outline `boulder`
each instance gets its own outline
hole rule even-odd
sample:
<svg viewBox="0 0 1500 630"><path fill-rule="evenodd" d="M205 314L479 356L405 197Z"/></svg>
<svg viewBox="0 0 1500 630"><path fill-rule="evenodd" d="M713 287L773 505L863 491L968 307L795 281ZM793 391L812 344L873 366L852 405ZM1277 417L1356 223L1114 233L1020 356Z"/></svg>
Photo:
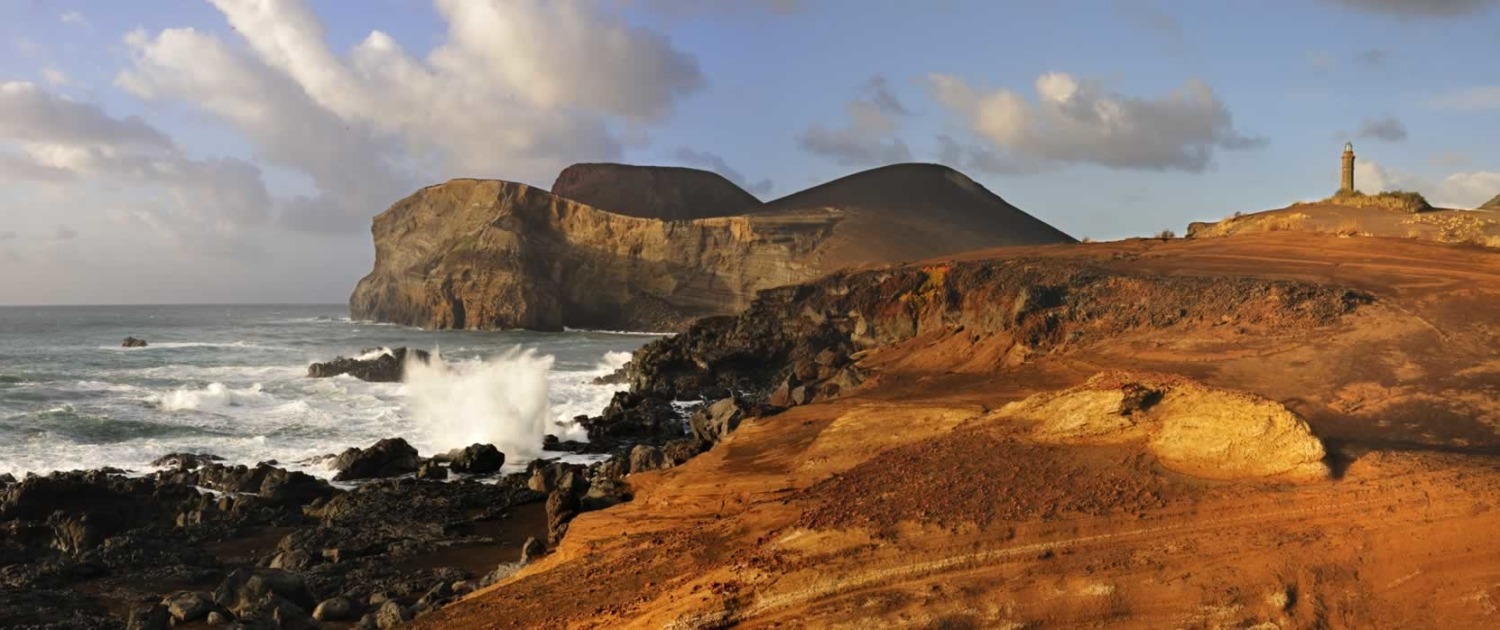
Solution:
<svg viewBox="0 0 1500 630"><path fill-rule="evenodd" d="M349 621L357 619L355 604L346 597L334 597L320 602L315 608L312 614L313 619L322 622L330 622Z"/></svg>
<svg viewBox="0 0 1500 630"><path fill-rule="evenodd" d="M411 619L411 613L404 607L394 601L385 601L373 612L366 616L372 618L374 627L383 630L398 627Z"/></svg>
<svg viewBox="0 0 1500 630"><path fill-rule="evenodd" d="M338 357L331 361L309 364L308 377L315 378L324 378L347 374L368 382L398 382L403 380L408 358L426 364L430 362L430 354L422 350L412 350L403 347L383 352L372 358L354 358Z"/></svg>
<svg viewBox="0 0 1500 630"><path fill-rule="evenodd" d="M278 570L254 570L239 569L230 573L221 583L213 595L214 604L229 611L238 617L261 615L275 615L287 604L302 611L313 608L316 602L302 577L296 574Z"/></svg>
<svg viewBox="0 0 1500 630"><path fill-rule="evenodd" d="M180 470L194 470L203 465L223 461L223 458L210 454L186 453L172 453L153 460L150 465L154 467L173 468Z"/></svg>
<svg viewBox="0 0 1500 630"><path fill-rule="evenodd" d="M532 562L546 553L546 547L544 543L534 537L529 537L523 545L520 560L521 563L527 563Z"/></svg>
<svg viewBox="0 0 1500 630"><path fill-rule="evenodd" d="M147 607L141 607L131 610L126 619L125 629L130 630L166 630L171 627L172 617L166 605L157 604Z"/></svg>
<svg viewBox="0 0 1500 630"><path fill-rule="evenodd" d="M580 504L579 497L571 492L560 490L555 490L548 495L546 506L546 512L548 520L548 547L555 547L563 538L571 521L580 512Z"/></svg>
<svg viewBox="0 0 1500 630"><path fill-rule="evenodd" d="M631 474L662 469L669 467L660 447L642 444L634 447L630 452L629 458L630 462L630 470Z"/></svg>
<svg viewBox="0 0 1500 630"><path fill-rule="evenodd" d="M120 347L129 348L136 348L147 347L148 343L144 340L131 336L127 336L122 343Z"/></svg>
<svg viewBox="0 0 1500 630"><path fill-rule="evenodd" d="M457 449L449 453L450 469L454 472L477 475L488 474L498 472L504 464L505 458L504 454L491 444L476 444L461 449Z"/></svg>
<svg viewBox="0 0 1500 630"><path fill-rule="evenodd" d="M416 478L424 480L443 480L448 478L448 469L436 462L432 461L422 462L416 473Z"/></svg>
<svg viewBox="0 0 1500 630"><path fill-rule="evenodd" d="M402 438L386 438L365 449L349 448L337 457L332 467L339 471L333 479L341 481L393 477L416 472L422 463L417 451Z"/></svg>
<svg viewBox="0 0 1500 630"><path fill-rule="evenodd" d="M739 401L733 398L725 398L705 407L701 407L693 413L689 422L692 435L699 441L710 444L716 443L735 430L745 415Z"/></svg>
<svg viewBox="0 0 1500 630"><path fill-rule="evenodd" d="M213 607L213 600L208 594L194 591L181 591L168 596L162 601L171 617L177 622L189 622L196 621L207 616Z"/></svg>

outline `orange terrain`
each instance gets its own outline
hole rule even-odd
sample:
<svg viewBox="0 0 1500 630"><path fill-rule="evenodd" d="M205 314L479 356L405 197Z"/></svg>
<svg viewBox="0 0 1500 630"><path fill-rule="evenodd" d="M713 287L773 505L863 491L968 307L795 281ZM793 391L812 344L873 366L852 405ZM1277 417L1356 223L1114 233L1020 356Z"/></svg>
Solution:
<svg viewBox="0 0 1500 630"><path fill-rule="evenodd" d="M838 397L747 421L711 450L674 469L631 475L634 501L577 517L557 550L510 578L415 622L418 627L1073 627L1500 627L1500 257L1484 248L1401 240L1280 232L1218 238L1030 247L971 253L959 261L1022 257L1083 262L1144 277L1262 278L1345 287L1370 298L1347 314L1313 325L1260 329L1225 319L1164 327L1136 321L1108 337L1018 357L1013 344L950 325L855 355L868 379Z"/></svg>

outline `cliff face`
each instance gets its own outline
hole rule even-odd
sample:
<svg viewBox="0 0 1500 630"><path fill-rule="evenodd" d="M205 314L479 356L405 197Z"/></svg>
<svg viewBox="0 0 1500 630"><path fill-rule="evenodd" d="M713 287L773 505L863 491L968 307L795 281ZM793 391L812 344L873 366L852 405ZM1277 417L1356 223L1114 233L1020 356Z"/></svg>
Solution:
<svg viewBox="0 0 1500 630"><path fill-rule="evenodd" d="M612 214L521 184L489 180L456 180L419 191L375 218L373 230L376 246L376 268L359 283L351 299L352 317L436 328L557 330L566 327L671 330L699 316L740 309L760 289L808 279L819 271L805 260L841 218L841 213L827 209L762 217L745 216L669 222Z"/></svg>
<svg viewBox="0 0 1500 630"><path fill-rule="evenodd" d="M669 220L682 220L742 214L762 205L758 199L717 173L689 168L629 165L608 163L585 163L572 165L561 172L552 186L551 193L606 211L636 217Z"/></svg>
<svg viewBox="0 0 1500 630"><path fill-rule="evenodd" d="M884 178L846 179L830 193L809 202L759 206L747 214L672 221L626 216L521 184L491 180L456 180L424 189L399 202L373 220L376 260L373 271L360 282L351 298L352 317L433 328L558 330L564 327L641 330L679 330L698 317L735 313L745 308L760 290L807 281L847 266L912 260L996 245L1061 242L1073 240L983 190L947 191L952 170L921 166L930 195L952 202L941 208L868 203L881 197L868 185ZM722 187L705 194L677 194L679 199L714 199ZM684 204L657 214L679 214L704 205ZM859 201L842 207L834 203L840 195ZM592 177L601 171L568 169Z"/></svg>
<svg viewBox="0 0 1500 630"><path fill-rule="evenodd" d="M1500 195L1496 195L1496 196L1480 206L1479 209L1490 210L1500 210Z"/></svg>

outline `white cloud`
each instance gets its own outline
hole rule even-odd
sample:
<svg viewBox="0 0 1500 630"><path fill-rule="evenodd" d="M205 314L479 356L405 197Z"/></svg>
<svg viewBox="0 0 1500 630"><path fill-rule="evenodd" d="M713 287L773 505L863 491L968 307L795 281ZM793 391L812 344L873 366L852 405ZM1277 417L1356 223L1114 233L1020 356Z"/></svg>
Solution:
<svg viewBox="0 0 1500 630"><path fill-rule="evenodd" d="M891 90L885 76L876 75L867 80L860 88L858 96L846 103L847 125L833 129L820 124L812 124L796 138L802 149L812 154L832 159L839 164L847 166L870 166L909 161L911 157L911 151L904 141L894 136L899 124L898 119L911 113Z"/></svg>
<svg viewBox="0 0 1500 630"><path fill-rule="evenodd" d="M1469 171L1453 173L1436 180L1396 168L1388 168L1374 161L1363 160L1356 163L1356 188L1368 194L1392 190L1409 190L1422 193L1434 206L1453 208L1473 208L1500 194L1500 172Z"/></svg>
<svg viewBox="0 0 1500 630"><path fill-rule="evenodd" d="M981 92L954 75L929 74L928 86L933 98L963 121L971 132L989 145L990 160L1013 170L1025 170L1065 164L1090 163L1113 168L1164 170L1202 171L1210 165L1215 151L1255 148L1264 144L1266 139L1246 136L1235 129L1229 110L1208 85L1195 79L1163 97L1144 99L1107 92L1098 82L1081 80L1066 73L1043 73L1033 84L1037 97L1033 103L1017 92L1003 89Z"/></svg>
<svg viewBox="0 0 1500 630"><path fill-rule="evenodd" d="M740 172L730 167L726 161L720 156L710 152L697 150L687 147L679 147L674 154L675 158L684 164L714 171L749 192L758 197L769 193L773 187L773 182L769 179L763 179L752 183Z"/></svg>
<svg viewBox="0 0 1500 630"><path fill-rule="evenodd" d="M53 66L43 69L42 76L47 83L54 88L64 86L70 82L69 78L65 72Z"/></svg>
<svg viewBox="0 0 1500 630"><path fill-rule="evenodd" d="M62 13L59 17L60 21L65 24L86 25L88 20L79 12L75 10Z"/></svg>
<svg viewBox="0 0 1500 630"><path fill-rule="evenodd" d="M1429 100L1429 105L1440 109L1463 110L1484 110L1500 108L1500 86L1476 86L1453 91L1439 95Z"/></svg>
<svg viewBox="0 0 1500 630"><path fill-rule="evenodd" d="M30 82L0 82L0 139L23 142L52 143L63 145L107 145L121 147L129 146L164 149L173 146L169 138L137 117L118 119L110 117L97 107L59 97Z"/></svg>
<svg viewBox="0 0 1500 630"><path fill-rule="evenodd" d="M294 227L325 230L363 229L366 219L420 184L441 176L479 176L545 183L570 161L618 159L624 149L611 126L616 122L637 131L666 117L678 99L700 88L704 80L693 57L673 48L666 38L583 1L437 1L438 12L448 23L447 39L424 59L412 58L389 34L373 32L342 58L327 47L321 24L305 4L296 0L212 0L250 47L246 52L193 29L169 29L152 36L139 31L125 38L135 63L116 82L139 97L192 103L225 121L251 141L258 158L309 176L318 193L285 201L283 220Z"/></svg>

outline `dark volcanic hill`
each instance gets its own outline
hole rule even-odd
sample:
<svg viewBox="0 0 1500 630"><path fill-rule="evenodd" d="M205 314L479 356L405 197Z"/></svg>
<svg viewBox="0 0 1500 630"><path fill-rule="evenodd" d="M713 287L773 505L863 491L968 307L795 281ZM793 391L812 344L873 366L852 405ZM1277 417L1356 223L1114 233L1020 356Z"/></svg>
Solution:
<svg viewBox="0 0 1500 630"><path fill-rule="evenodd" d="M1500 210L1500 195L1497 195L1479 207L1479 209L1494 210Z"/></svg>
<svg viewBox="0 0 1500 630"><path fill-rule="evenodd" d="M608 165L578 165L565 170L551 192L516 183L493 180L456 180L422 189L374 218L376 264L351 295L351 315L358 318L434 328L558 330L565 327L640 330L678 330L696 318L739 312L763 289L808 281L843 268L925 259L996 246L1074 242L1072 238L1014 207L960 173L937 165L910 164L885 167L849 176L764 205L726 180L701 171ZM607 210L580 199L616 206Z"/></svg>
<svg viewBox="0 0 1500 630"><path fill-rule="evenodd" d="M748 212L761 205L760 200L717 173L689 168L657 166L643 166L609 163L580 163L568 167L560 173L550 189L552 193L602 210L634 217L670 220L684 220L741 214Z"/></svg>

